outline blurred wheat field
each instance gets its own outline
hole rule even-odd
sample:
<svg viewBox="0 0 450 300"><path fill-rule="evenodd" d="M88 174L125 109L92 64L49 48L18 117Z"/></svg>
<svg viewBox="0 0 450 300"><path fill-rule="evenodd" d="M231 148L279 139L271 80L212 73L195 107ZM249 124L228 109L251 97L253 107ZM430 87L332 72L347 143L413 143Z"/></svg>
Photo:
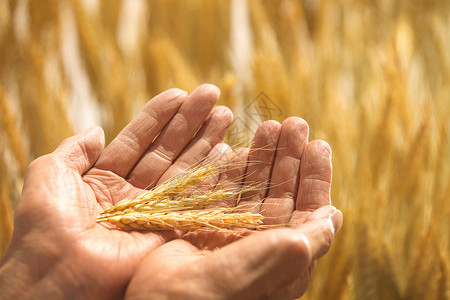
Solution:
<svg viewBox="0 0 450 300"><path fill-rule="evenodd" d="M180 1L92 1L70 0L61 1L1 0L0 5L0 186L0 253L6 248L12 229L13 210L19 198L26 166L33 159L54 149L62 139L94 124L102 125L109 142L149 98L168 88L177 87L191 91L198 83L211 82L222 88L220 104L231 106L237 119L230 130L229 140L238 134L249 136L258 122L248 111L251 105L259 106L260 118L269 117L280 120L291 115L302 116L310 125L310 139L326 139L332 147L334 172L332 194L333 203L344 212L345 223L329 254L320 261L310 289L303 299L450 299L450 2L442 0L356 1L349 0L217 1L198 0ZM261 92L276 109L261 110Z"/></svg>

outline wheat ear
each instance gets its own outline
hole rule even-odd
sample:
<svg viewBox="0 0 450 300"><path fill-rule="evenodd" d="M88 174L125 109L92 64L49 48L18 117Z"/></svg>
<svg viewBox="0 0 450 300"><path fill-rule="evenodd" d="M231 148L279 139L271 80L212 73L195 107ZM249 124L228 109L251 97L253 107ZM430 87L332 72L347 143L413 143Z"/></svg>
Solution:
<svg viewBox="0 0 450 300"><path fill-rule="evenodd" d="M100 221L106 221L111 223L122 229L153 230L175 230L173 229L187 230L205 228L246 228L253 229L262 224L263 215L246 212L242 213L230 213L223 209L205 209L203 210L195 210L168 212L150 213L134 212L97 219Z"/></svg>

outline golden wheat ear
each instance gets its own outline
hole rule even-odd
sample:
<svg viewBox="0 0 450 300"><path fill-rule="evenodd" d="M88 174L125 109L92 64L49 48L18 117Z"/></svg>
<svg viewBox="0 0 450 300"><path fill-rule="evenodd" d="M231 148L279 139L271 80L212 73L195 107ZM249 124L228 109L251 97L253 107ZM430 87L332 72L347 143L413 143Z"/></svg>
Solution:
<svg viewBox="0 0 450 300"><path fill-rule="evenodd" d="M228 183L222 184L214 184L208 183L208 179L230 169L243 167L258 162L235 162L229 157L223 158L219 157L209 161L205 160L194 166L188 171L180 174L148 191L134 197L124 199L101 212L96 222L108 222L124 229L151 230L167 230L176 229L187 230L203 228L255 228L262 225L263 216L259 214L246 212L241 210L237 211L232 208L211 208L212 205L232 200L236 204L246 192L257 190L266 187L267 183L258 183L246 182L245 186L242 183L247 175L242 175L230 180L237 184Z"/></svg>
<svg viewBox="0 0 450 300"><path fill-rule="evenodd" d="M189 230L205 228L222 229L227 228L245 228L254 229L261 225L263 217L261 214L248 213L233 213L223 209L204 209L200 210L192 210L150 213L146 212L130 212L96 219L100 222L106 221L122 229L147 230Z"/></svg>

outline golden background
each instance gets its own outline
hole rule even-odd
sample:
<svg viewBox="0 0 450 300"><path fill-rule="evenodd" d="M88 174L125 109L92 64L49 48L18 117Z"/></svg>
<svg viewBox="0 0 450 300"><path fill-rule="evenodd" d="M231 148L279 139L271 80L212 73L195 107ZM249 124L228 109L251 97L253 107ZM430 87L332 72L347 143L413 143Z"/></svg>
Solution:
<svg viewBox="0 0 450 300"><path fill-rule="evenodd" d="M344 212L344 225L328 255L320 260L312 286L303 299L450 299L450 1L428 0L393 0L215 1L146 1L68 0L62 1L0 0L0 253L6 248L12 229L13 210L19 198L26 166L33 159L52 150L65 138L94 124L102 125L109 142L151 97L172 86L192 91L199 83L210 82L222 88L221 103L232 107L236 120L228 137L231 141L246 141L262 118L283 119L291 115L302 116L310 125L310 139L326 139L332 147L334 171L332 194L333 203Z"/></svg>

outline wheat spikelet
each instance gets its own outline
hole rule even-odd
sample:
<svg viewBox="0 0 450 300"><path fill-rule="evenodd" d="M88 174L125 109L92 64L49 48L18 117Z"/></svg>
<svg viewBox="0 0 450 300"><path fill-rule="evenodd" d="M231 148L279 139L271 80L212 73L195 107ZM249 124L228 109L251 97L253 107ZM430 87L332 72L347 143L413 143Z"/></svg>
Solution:
<svg viewBox="0 0 450 300"><path fill-rule="evenodd" d="M139 199L125 199L120 202L110 210L108 208L101 216L114 215L114 213L120 213L129 211L134 212L166 212L174 210L182 210L190 209L201 206L205 206L212 203L221 201L233 196L236 192L223 190L214 190L201 194L177 197L172 198L165 195L163 196L159 195L153 191L145 193L145 198L143 197Z"/></svg>
<svg viewBox="0 0 450 300"><path fill-rule="evenodd" d="M162 206L167 207L166 205L171 205L172 198L184 191L188 188L194 186L218 170L211 164L203 167L198 167L188 172L183 173L164 183L134 198L122 200L115 205L106 209L104 213L111 213L123 210L127 208L136 207L137 205L146 204L146 207L153 207L157 208ZM184 204L190 201L185 199Z"/></svg>

